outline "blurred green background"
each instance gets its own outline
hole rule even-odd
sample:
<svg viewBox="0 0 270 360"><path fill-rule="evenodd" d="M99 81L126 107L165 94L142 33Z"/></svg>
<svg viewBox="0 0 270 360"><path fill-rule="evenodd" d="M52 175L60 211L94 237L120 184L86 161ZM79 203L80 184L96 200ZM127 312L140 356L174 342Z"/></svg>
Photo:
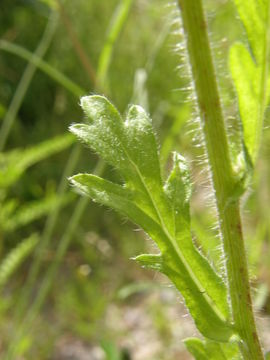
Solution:
<svg viewBox="0 0 270 360"><path fill-rule="evenodd" d="M154 246L135 226L113 212L82 198L71 189L67 180L68 176L80 172L98 172L111 179L117 177L113 169L102 165L93 153L80 144L68 133L68 125L84 119L79 104L79 96L96 93L105 94L123 114L130 103L140 104L150 112L159 142L164 174L170 164L170 153L174 150L181 152L190 160L194 185L192 205L194 239L220 272L223 268L221 247L217 236L215 212L205 159L184 50L183 36L179 23L179 13L173 1L151 0L0 0L0 11L0 209L0 357L12 359L63 359L154 360L191 359L180 342L184 337L194 335L196 331L179 297L164 278L152 272L141 269L130 258ZM269 116L267 116L262 147L255 179L242 204L254 299L259 318L259 329L266 348L270 348L270 303L269 292L270 282L269 222L270 149ZM230 137L236 141L239 137L237 102L228 71L227 61L229 47L235 41L245 41L245 34L230 0L204 0L218 76Z"/></svg>

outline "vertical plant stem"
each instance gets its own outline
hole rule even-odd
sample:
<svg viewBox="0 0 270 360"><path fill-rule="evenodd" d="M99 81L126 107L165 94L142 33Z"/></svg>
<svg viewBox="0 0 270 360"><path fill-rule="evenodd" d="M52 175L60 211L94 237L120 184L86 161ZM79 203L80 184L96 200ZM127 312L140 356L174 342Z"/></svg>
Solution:
<svg viewBox="0 0 270 360"><path fill-rule="evenodd" d="M207 32L207 26L201 0L177 0L180 8L182 17L184 30L186 35L188 53L192 71L197 99L205 141L215 194L218 212L220 232L222 237L224 250L233 320L237 331L240 337L239 346L244 359L255 360L262 360L263 356L258 337L252 308L246 256L243 238L239 204L239 199L232 198L236 185L236 176L234 176L229 152L228 142L220 100L214 67Z"/></svg>
<svg viewBox="0 0 270 360"><path fill-rule="evenodd" d="M11 129L25 95L28 89L32 79L36 71L36 66L33 62L29 62L24 72L18 85L9 107L2 124L0 132L0 151L3 151L4 148ZM43 35L33 55L37 56L41 58L44 56L51 42L56 29L58 16L56 12L52 12L51 14Z"/></svg>

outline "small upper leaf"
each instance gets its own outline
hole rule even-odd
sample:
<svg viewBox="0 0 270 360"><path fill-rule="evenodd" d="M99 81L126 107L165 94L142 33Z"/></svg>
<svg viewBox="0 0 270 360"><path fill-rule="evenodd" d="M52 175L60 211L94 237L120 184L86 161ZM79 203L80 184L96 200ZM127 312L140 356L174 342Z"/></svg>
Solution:
<svg viewBox="0 0 270 360"><path fill-rule="evenodd" d="M236 43L231 48L229 61L230 65L230 69L237 93L238 97L239 109L243 127L244 140L249 156L253 163L256 159L262 131L264 114L269 98L269 80L268 71L269 55L268 57L270 42L268 29L270 24L269 2L264 0L234 0L239 14L246 31L249 47L244 46L244 44Z"/></svg>
<svg viewBox="0 0 270 360"><path fill-rule="evenodd" d="M197 338L190 338L183 340L186 346L189 351L194 357L197 360L238 360L242 358L239 352L237 344L232 342L230 343L219 343L209 340L204 341Z"/></svg>

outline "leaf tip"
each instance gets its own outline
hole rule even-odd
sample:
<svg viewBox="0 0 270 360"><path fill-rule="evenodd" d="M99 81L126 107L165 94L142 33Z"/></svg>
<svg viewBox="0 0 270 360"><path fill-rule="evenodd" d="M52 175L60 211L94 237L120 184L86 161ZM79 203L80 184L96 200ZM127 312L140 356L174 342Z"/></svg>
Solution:
<svg viewBox="0 0 270 360"><path fill-rule="evenodd" d="M108 101L104 96L100 95L87 95L80 98L80 106L85 110L86 110L90 107L97 103L105 102L109 102Z"/></svg>
<svg viewBox="0 0 270 360"><path fill-rule="evenodd" d="M148 115L144 108L139 105L130 105L127 116L127 120L130 121L146 121L146 120L150 123L151 123L151 119Z"/></svg>
<svg viewBox="0 0 270 360"><path fill-rule="evenodd" d="M84 181L83 182L84 178L84 174L79 173L79 174L74 175L70 177L68 177L68 180L71 185L75 187L79 187L83 185Z"/></svg>
<svg viewBox="0 0 270 360"><path fill-rule="evenodd" d="M77 135L79 128L79 126L77 126L81 124L75 123L71 124L68 128L68 129L72 134Z"/></svg>
<svg viewBox="0 0 270 360"><path fill-rule="evenodd" d="M142 254L132 258L132 260L134 260L141 264L143 267L162 272L163 266L163 259L161 254Z"/></svg>
<svg viewBox="0 0 270 360"><path fill-rule="evenodd" d="M180 154L176 152L174 152L172 153L173 157L173 163L179 168L181 173L184 173L189 171L189 169L187 161L185 157Z"/></svg>

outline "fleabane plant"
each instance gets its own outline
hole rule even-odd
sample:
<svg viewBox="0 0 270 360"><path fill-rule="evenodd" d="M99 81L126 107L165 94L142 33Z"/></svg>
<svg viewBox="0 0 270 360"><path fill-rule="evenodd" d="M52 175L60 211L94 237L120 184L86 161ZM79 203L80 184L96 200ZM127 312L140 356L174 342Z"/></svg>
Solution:
<svg viewBox="0 0 270 360"><path fill-rule="evenodd" d="M83 97L80 102L87 120L84 124L73 124L70 129L80 140L91 148L103 159L117 170L123 180L122 184L113 183L103 178L89 174L78 174L69 179L74 186L97 202L114 209L141 227L157 245L160 252L156 254L143 254L134 258L142 265L165 274L180 292L191 315L203 339L190 338L185 341L188 350L198 360L239 360L262 360L263 355L256 328L252 306L245 249L243 238L239 202L241 196L245 191L249 173L255 163L264 114L268 97L268 74L267 76L269 5L268 0L253 0L249 3L238 0L234 0L247 31L250 47L254 54L242 45L238 44L233 46L230 56L230 64L233 78L238 95L240 113L243 125L242 148L242 164L241 171L236 172L236 166L227 135L212 58L201 0L178 0L183 23L189 60L201 122L216 201L220 235L223 245L226 273L225 283L192 241L190 226L189 203L192 189L187 161L179 154L173 152L173 164L170 172L166 177L161 171L158 149L150 117L140 106L131 106L124 120L117 110L105 97L96 95ZM263 36L264 40L257 44L251 34L251 26ZM249 63L246 79L240 65L241 59L248 59ZM259 75L260 84L251 91L252 84ZM251 3L255 11L249 14L248 7ZM253 116L245 114L250 105ZM249 126L257 131L250 131Z"/></svg>

